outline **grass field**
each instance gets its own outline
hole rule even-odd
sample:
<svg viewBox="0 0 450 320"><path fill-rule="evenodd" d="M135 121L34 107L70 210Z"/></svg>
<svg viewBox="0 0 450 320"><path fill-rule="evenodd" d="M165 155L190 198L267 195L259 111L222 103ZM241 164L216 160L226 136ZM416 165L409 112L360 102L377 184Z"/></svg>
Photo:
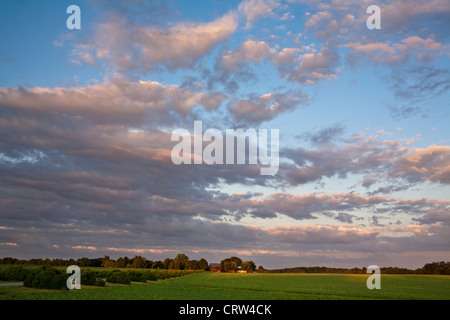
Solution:
<svg viewBox="0 0 450 320"><path fill-rule="evenodd" d="M347 299L410 299L450 299L450 276L428 275L381 275L381 290L369 290L366 286L367 275L309 274L225 274L204 272L181 277L144 283L132 283L132 285L116 285L107 283L107 287L100 287L82 286L82 290L44 290L21 287L0 287L0 300L26 300L30 299L37 300L43 299L58 300L76 299L87 300L221 300L307 300L330 299L334 300Z"/></svg>

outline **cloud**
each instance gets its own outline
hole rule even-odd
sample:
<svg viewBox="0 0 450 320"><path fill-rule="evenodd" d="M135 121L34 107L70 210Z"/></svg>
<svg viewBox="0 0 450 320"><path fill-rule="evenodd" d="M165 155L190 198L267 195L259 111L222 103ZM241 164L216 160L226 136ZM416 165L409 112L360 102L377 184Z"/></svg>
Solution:
<svg viewBox="0 0 450 320"><path fill-rule="evenodd" d="M314 225L307 225L305 226L289 226L277 227L266 230L269 234L274 237L279 241L293 243L313 243L317 244L324 243L351 243L374 240L378 233L379 232L361 227L354 226Z"/></svg>
<svg viewBox="0 0 450 320"><path fill-rule="evenodd" d="M285 59L283 51L279 56L275 58L280 74L289 81L296 82L303 84L314 84L321 80L333 78L337 76L336 69L338 65L340 58L339 54L330 46L323 47L321 52L306 53L292 59L292 52L289 53L291 59Z"/></svg>
<svg viewBox="0 0 450 320"><path fill-rule="evenodd" d="M248 99L243 99L232 101L229 105L230 112L237 120L251 125L253 124L257 124L274 119L280 114L294 109L301 105L303 105L309 100L308 96L301 94L285 94L272 92L264 95L255 97L253 96Z"/></svg>
<svg viewBox="0 0 450 320"><path fill-rule="evenodd" d="M431 36L426 39L416 36L411 36L405 38L398 42L392 43L387 43L373 42L369 43L351 42L347 43L343 46L350 49L349 55L349 59L353 60L358 59L370 60L370 61L383 64L393 64L404 63L411 59L414 59L418 61L431 61L442 55L446 55L448 51L448 46L440 42L434 40Z"/></svg>
<svg viewBox="0 0 450 320"><path fill-rule="evenodd" d="M298 48L294 47L281 49L277 47L270 47L265 41L248 40L237 47L235 51L225 51L219 58L215 66L216 73L210 81L218 81L225 84L233 77L237 77L241 79L250 73L249 66L252 62L256 64L264 61L273 65L278 71L281 77L291 82L312 85L319 81L337 77L337 69L340 59L340 57L335 47L331 45L327 45L323 47L321 52L317 52L315 49L311 52L305 53L306 48Z"/></svg>
<svg viewBox="0 0 450 320"><path fill-rule="evenodd" d="M368 4L360 1L347 0L343 1L323 3L314 1L290 1L304 4L310 9L305 16L305 38L312 35L316 46L322 44L322 55L313 52L311 58L324 66L315 73L318 77L306 76L301 68L287 68L286 78L304 83L314 83L319 79L337 76L337 70L350 66L354 70L364 65L375 64L388 67L389 74L382 78L394 87L394 93L404 101L403 106L391 106L391 115L396 119L417 115L425 115L424 107L417 104L418 100L422 102L433 98L448 90L447 78L448 70L440 64L431 65L448 57L449 48L447 35L442 31L449 29L450 11L445 0L436 0L425 2L418 0L406 1L380 1L377 5L381 7L382 19L382 28L376 32L367 29L366 24L367 15L366 10ZM307 65L304 70L308 71Z"/></svg>
<svg viewBox="0 0 450 320"><path fill-rule="evenodd" d="M270 60L272 56L276 53L276 48L271 48L265 41L247 40L239 45L234 51L224 49L220 51L216 58L213 72L207 69L203 70L203 77L207 80L209 88L215 87L218 84L222 84L225 90L235 94L241 85L242 83L255 82L257 76L253 73L252 66Z"/></svg>
<svg viewBox="0 0 450 320"><path fill-rule="evenodd" d="M341 212L334 218L337 220L344 223L351 224L353 223L353 219L357 216L354 215L342 212Z"/></svg>
<svg viewBox="0 0 450 320"><path fill-rule="evenodd" d="M224 53L222 57L220 62L222 71L226 73L233 73L237 72L241 70L245 67L247 63L251 62L258 63L264 59L268 59L276 53L275 49L269 47L267 43L263 41L248 40L239 45L239 46L234 52L230 51Z"/></svg>
<svg viewBox="0 0 450 320"><path fill-rule="evenodd" d="M135 24L129 19L116 15L112 15L109 21L99 24L92 39L86 43L74 44L73 54L75 62L93 63L98 60L107 62L114 71L124 74L135 74L144 75L148 72L158 70L162 68L173 71L182 68L193 68L198 60L211 52L213 48L233 34L237 27L237 22L235 17L231 12L213 21L205 23L180 23L164 28L149 27Z"/></svg>
<svg viewBox="0 0 450 320"><path fill-rule="evenodd" d="M318 219L319 215L325 215L341 222L349 222L354 219L361 220L367 220L366 214L367 210L382 214L387 211L394 213L407 213L414 217L425 215L430 211L440 212L448 209L450 202L439 200L407 200L390 196L378 195L367 195L353 192L339 193L322 193L297 194L291 193L280 192L273 193L265 197L258 197L249 194L240 196L238 195L224 196L219 200L213 201L225 211L216 213L220 215L229 213L237 219L247 216L269 219L281 216L286 216L298 220L314 220ZM378 219L378 216L371 216L371 218Z"/></svg>
<svg viewBox="0 0 450 320"><path fill-rule="evenodd" d="M443 184L450 184L450 147L446 146L429 146L431 147L417 149L410 153L395 160L395 167L392 169L391 174L401 177L411 182L423 181L426 180Z"/></svg>
<svg viewBox="0 0 450 320"><path fill-rule="evenodd" d="M17 247L18 245L17 243L7 242L2 242L1 244L0 242L0 246L10 246Z"/></svg>
<svg viewBox="0 0 450 320"><path fill-rule="evenodd" d="M294 148L286 150L281 153L287 158L293 161L295 165L280 166L280 173L286 181L294 185L317 181L325 177L333 177L344 178L351 174L367 174L363 179L363 186L368 187L374 184L374 176L381 180L400 179L410 182L427 181L444 184L448 184L448 168L447 164L450 153L447 146L432 146L422 149L417 149L403 145L403 140L386 140L378 141L376 137L358 137L353 140L347 140L351 144L338 146L334 144L320 145L315 149ZM400 190L404 189L404 184Z"/></svg>
<svg viewBox="0 0 450 320"><path fill-rule="evenodd" d="M79 245L77 246L72 246L72 249L86 250L93 251L97 251L97 248L92 246L83 246Z"/></svg>
<svg viewBox="0 0 450 320"><path fill-rule="evenodd" d="M299 136L302 138L310 142L314 146L331 143L341 138L344 132L344 126L337 124L328 127L320 130L316 132L308 132Z"/></svg>
<svg viewBox="0 0 450 320"><path fill-rule="evenodd" d="M111 81L84 87L66 88L44 88L40 87L26 88L0 88L0 104L10 109L30 112L50 114L55 112L69 114L101 122L118 122L122 124L142 124L144 119L159 125L169 124L189 114L196 106L201 105L207 110L217 109L226 97L220 93L199 93L181 88L176 85L164 85L154 81L147 81L131 82L123 78L119 78Z"/></svg>
<svg viewBox="0 0 450 320"><path fill-rule="evenodd" d="M246 21L246 28L251 28L256 21L261 18L269 16L273 14L273 11L281 5L281 1L277 0L243 0L238 6L238 12L245 17Z"/></svg>
<svg viewBox="0 0 450 320"><path fill-rule="evenodd" d="M432 32L439 35L441 37L445 37L445 32L442 31L449 27L449 19L450 11L448 4L445 0L435 0L424 2L419 0L405 1L398 0L396 1L388 1L382 6L383 18L384 21L383 26L388 34L393 31L410 32L415 32L425 27ZM428 19L433 16L432 20Z"/></svg>
<svg viewBox="0 0 450 320"><path fill-rule="evenodd" d="M369 5L366 1L353 0L337 1L329 1L325 2L302 0L298 1L292 0L291 2L304 4L309 7L306 23L306 26L315 32L316 36L327 37L334 33L334 35L339 33L356 38L361 38L361 32L371 41L376 37L391 38L403 34L416 34L425 28L430 32L437 34L441 37L445 37L445 32L443 32L448 26L448 17L450 11L445 0L435 0L426 2L419 0L404 1L400 0L381 0L376 3L381 8L382 18L382 27L376 35L367 33L366 20L369 16L365 11Z"/></svg>
<svg viewBox="0 0 450 320"><path fill-rule="evenodd" d="M316 37L324 39L331 38L338 36L346 35L350 33L357 23L354 15L349 13L347 14L342 14L342 9L337 11L320 11L309 16L308 17L305 23L305 27L307 31L313 32Z"/></svg>
<svg viewBox="0 0 450 320"><path fill-rule="evenodd" d="M440 96L450 89L450 70L447 68L439 68L432 66L414 66L400 69L396 68L393 70L391 79L393 88L395 95L405 101L409 101L414 104L425 101L431 98L435 98Z"/></svg>
<svg viewBox="0 0 450 320"><path fill-rule="evenodd" d="M141 249L133 248L121 248L109 247L105 249L110 252L114 252L123 253L129 254L130 253L138 255L139 254L160 254L173 251L173 250L154 249L148 248Z"/></svg>

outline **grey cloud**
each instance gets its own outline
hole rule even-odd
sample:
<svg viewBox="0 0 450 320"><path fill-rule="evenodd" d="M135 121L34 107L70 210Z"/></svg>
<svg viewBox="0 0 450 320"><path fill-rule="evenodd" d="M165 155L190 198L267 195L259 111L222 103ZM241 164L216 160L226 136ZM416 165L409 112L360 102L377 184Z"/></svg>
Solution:
<svg viewBox="0 0 450 320"><path fill-rule="evenodd" d="M283 241L293 243L299 242L300 243L336 243L340 244L351 243L362 241L374 240L378 232L376 231L371 231L361 227L350 227L328 226L303 226L299 227L278 227L269 230L269 233L280 241Z"/></svg>
<svg viewBox="0 0 450 320"><path fill-rule="evenodd" d="M307 95L300 93L285 94L281 93L269 93L261 96L252 96L248 99L234 100L228 105L230 112L238 122L246 123L252 125L257 124L274 119L280 114L294 109L299 106L304 105L308 102L309 98Z"/></svg>
<svg viewBox="0 0 450 320"><path fill-rule="evenodd" d="M308 132L301 135L299 137L304 139L310 142L313 146L323 144L327 144L333 142L333 143L342 138L345 129L344 125L336 124L329 127L319 130L315 132Z"/></svg>
<svg viewBox="0 0 450 320"><path fill-rule="evenodd" d="M383 194L391 194L395 192L402 191L406 190L410 188L410 185L393 185L391 186L382 186L375 190L367 193L370 195Z"/></svg>
<svg viewBox="0 0 450 320"><path fill-rule="evenodd" d="M9 109L47 115L55 112L71 114L78 119L85 118L99 122L116 123L142 126L144 122L154 125L168 125L176 123L183 123L183 119L190 114L197 105L201 105L207 110L213 110L218 108L226 98L223 94L217 92L213 93L196 92L191 90L181 88L176 85L163 85L157 82L147 81L131 82L123 78L117 78L112 81L94 85L69 89L63 88L0 88L0 105Z"/></svg>
<svg viewBox="0 0 450 320"><path fill-rule="evenodd" d="M343 212L340 212L335 218L335 219L344 223L351 224L353 223L353 219L357 216Z"/></svg>
<svg viewBox="0 0 450 320"><path fill-rule="evenodd" d="M375 176L387 181L391 179L399 179L400 185L389 185L391 191L405 190L408 184L402 183L401 180L409 182L430 181L443 184L448 184L448 173L445 164L449 155L448 146L432 146L422 149L417 149L405 147L398 141L377 141L374 137L364 138L359 137L355 140L346 140L350 144L337 147L337 145L331 144L324 146L319 145L316 149L299 148L282 150L281 154L292 161L296 164L280 166L280 175L287 181L293 185L319 181L323 177L334 177L343 178L350 174L362 174L366 175L362 181L367 188L374 183L371 179Z"/></svg>
<svg viewBox="0 0 450 320"><path fill-rule="evenodd" d="M404 118L416 114L424 113L429 104L423 105L428 101L433 98L439 97L450 89L450 70L446 68L439 68L432 66L415 66L404 68L396 68L393 70L389 80L396 96L405 102L403 106L391 106L390 109L393 116L397 118Z"/></svg>
<svg viewBox="0 0 450 320"><path fill-rule="evenodd" d="M396 1L386 1L382 6L384 21L383 26L386 34L400 31L403 33L416 32L425 28L430 32L437 35L441 39L449 36L443 31L449 28L449 24L450 11L447 3L445 0L436 0L425 2L419 0L403 1L398 0Z"/></svg>

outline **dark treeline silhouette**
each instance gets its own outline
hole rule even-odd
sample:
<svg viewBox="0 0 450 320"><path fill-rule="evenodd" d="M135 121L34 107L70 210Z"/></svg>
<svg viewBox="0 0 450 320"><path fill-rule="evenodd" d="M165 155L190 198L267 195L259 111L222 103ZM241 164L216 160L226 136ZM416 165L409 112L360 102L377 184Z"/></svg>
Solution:
<svg viewBox="0 0 450 320"><path fill-rule="evenodd" d="M120 257L116 260L111 259L108 255L101 258L89 258L85 257L77 259L44 259L38 258L25 260L8 257L0 258L0 264L13 265L65 266L76 265L80 267L97 267L120 268L160 269L177 270L208 270L208 263L205 259L195 260L191 260L184 254L179 253L174 259L167 258L163 261L157 261L149 260L141 256L136 256L132 258L124 257Z"/></svg>
<svg viewBox="0 0 450 320"><path fill-rule="evenodd" d="M424 267L416 269L412 269L393 267L381 267L379 271L383 274L425 274L446 275L450 275L450 262L440 261L442 262L434 262L425 264ZM270 270L258 268L258 272L275 273L326 273L349 274L364 274L368 271L366 267L360 268L343 268L321 267L318 266L314 267L298 267L278 269L270 269Z"/></svg>

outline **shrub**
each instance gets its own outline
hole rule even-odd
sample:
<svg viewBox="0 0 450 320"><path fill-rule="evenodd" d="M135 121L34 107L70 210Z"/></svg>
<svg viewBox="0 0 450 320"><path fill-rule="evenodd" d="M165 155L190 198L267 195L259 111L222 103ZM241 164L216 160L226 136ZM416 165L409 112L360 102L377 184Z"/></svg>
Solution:
<svg viewBox="0 0 450 320"><path fill-rule="evenodd" d="M170 277L181 277L183 273L183 271L181 270L171 270L172 272L171 271Z"/></svg>
<svg viewBox="0 0 450 320"><path fill-rule="evenodd" d="M26 287L32 287L32 283L33 281L36 277L39 272L41 272L44 267L40 267L42 268L34 269L30 270L24 280L23 285Z"/></svg>
<svg viewBox="0 0 450 320"><path fill-rule="evenodd" d="M41 289L61 289L66 288L66 283L68 275L61 271L48 266L45 266L40 268L33 270L27 274L24 280L24 286L36 288Z"/></svg>
<svg viewBox="0 0 450 320"><path fill-rule="evenodd" d="M167 278L170 278L169 273L169 271L167 270L157 270L153 272L153 273L157 279L159 279L163 280Z"/></svg>
<svg viewBox="0 0 450 320"><path fill-rule="evenodd" d="M0 280L5 281L24 281L28 273L28 272L25 268L21 266L17 266L13 265L14 266L9 266L6 268L0 271Z"/></svg>
<svg viewBox="0 0 450 320"><path fill-rule="evenodd" d="M104 287L105 285L105 281L102 279L96 279L96 281L95 286Z"/></svg>
<svg viewBox="0 0 450 320"><path fill-rule="evenodd" d="M96 276L97 276L95 272L90 270L85 270L81 271L81 284L84 285L95 285L96 283Z"/></svg>
<svg viewBox="0 0 450 320"><path fill-rule="evenodd" d="M157 281L158 279L158 278L155 272L150 271L146 271L144 274L144 276L145 280L150 281Z"/></svg>
<svg viewBox="0 0 450 320"><path fill-rule="evenodd" d="M128 271L128 278L130 281L141 282L145 282L146 280L143 273L138 271L134 271Z"/></svg>
<svg viewBox="0 0 450 320"><path fill-rule="evenodd" d="M106 281L112 283L126 284L130 284L130 280L125 272L121 272L120 270L115 270L107 274Z"/></svg>

